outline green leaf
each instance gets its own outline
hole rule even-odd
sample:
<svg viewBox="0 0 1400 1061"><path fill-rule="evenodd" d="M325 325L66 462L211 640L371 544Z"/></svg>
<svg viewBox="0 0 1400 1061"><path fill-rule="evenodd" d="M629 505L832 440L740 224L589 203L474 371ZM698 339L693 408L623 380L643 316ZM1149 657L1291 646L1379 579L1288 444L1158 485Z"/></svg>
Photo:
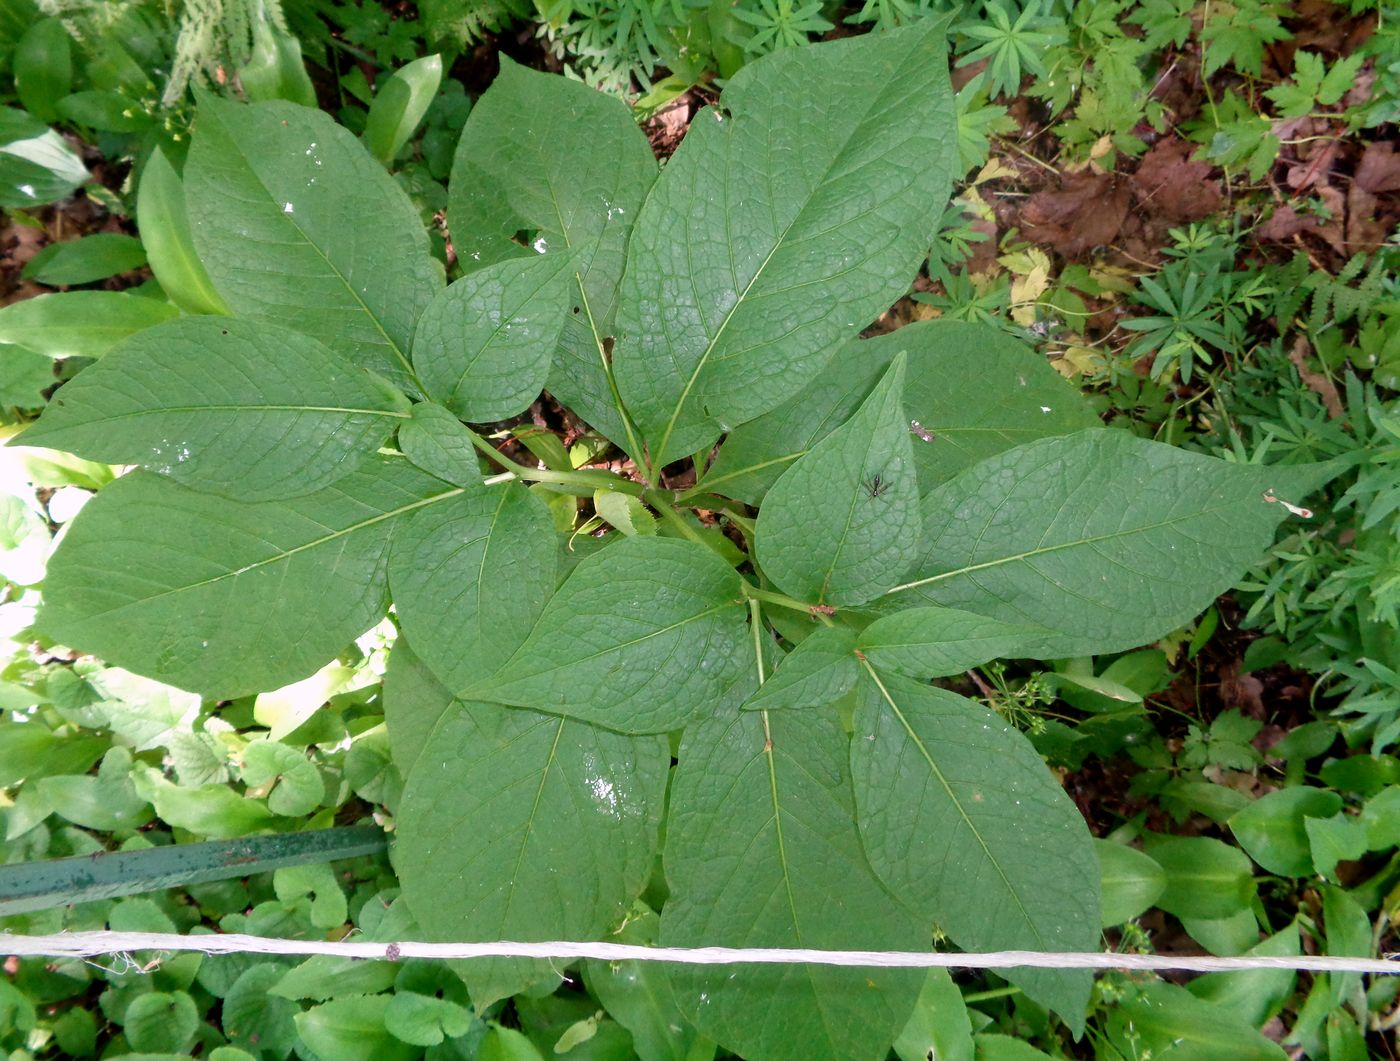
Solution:
<svg viewBox="0 0 1400 1061"><path fill-rule="evenodd" d="M618 922L642 887L652 867L670 757L663 737L627 737L569 719L479 703L466 703L446 711L409 775L399 814L396 863L409 907L428 938L445 941L597 939ZM461 964L459 969L478 1011L552 974L549 963L523 959L494 959Z"/></svg>
<svg viewBox="0 0 1400 1061"><path fill-rule="evenodd" d="M1138 985L1109 1011L1107 1022L1110 1042L1125 1056L1167 1057L1174 1061L1214 1061L1227 1057L1241 1061L1283 1061L1288 1056L1277 1044L1267 1039L1234 1013L1200 1000L1180 986L1158 982Z"/></svg>
<svg viewBox="0 0 1400 1061"><path fill-rule="evenodd" d="M216 317L190 317L138 333L63 387L50 403L43 417L22 436L21 444L50 447L113 464L139 464L192 487L251 502L312 493L342 478L371 456L404 416L380 383L312 338L270 324Z"/></svg>
<svg viewBox="0 0 1400 1061"><path fill-rule="evenodd" d="M1303 822L1307 846L1305 854L1310 866L1323 877L1333 878L1338 862L1360 859L1368 850L1392 845L1375 845L1368 843L1367 830L1361 819L1340 813L1328 817L1306 817Z"/></svg>
<svg viewBox="0 0 1400 1061"><path fill-rule="evenodd" d="M997 329L982 324L941 320L911 324L887 336L845 344L805 389L782 406L731 431L701 486L756 505L785 468L851 416L898 351L907 351L909 362L902 401L913 437L913 456L922 494L979 461L1019 444L1098 426L1097 417L1083 397L1036 352Z"/></svg>
<svg viewBox="0 0 1400 1061"><path fill-rule="evenodd" d="M398 974L397 964L329 955L314 955L289 971L279 967L280 977L265 988L266 994L273 997L293 1000L310 999L316 1001L356 994L376 994L392 986Z"/></svg>
<svg viewBox="0 0 1400 1061"><path fill-rule="evenodd" d="M1342 809L1342 799L1336 793L1318 788L1300 786L1271 792L1254 801L1230 818L1228 824L1235 838L1252 859L1268 872L1283 876L1298 877L1308 876L1315 872L1305 822L1306 818L1328 818Z"/></svg>
<svg viewBox="0 0 1400 1061"><path fill-rule="evenodd" d="M620 295L615 373L621 396L646 437L653 468L711 443L721 432L772 409L802 389L835 348L904 294L934 235L948 192L955 140L942 25L931 19L921 26L779 52L748 65L729 81L720 108L699 114L646 201L633 236Z"/></svg>
<svg viewBox="0 0 1400 1061"><path fill-rule="evenodd" d="M141 171L136 208L137 223L152 271L169 299L182 310L191 314L228 314L228 307L215 288L195 249L187 208L183 182L160 149L155 148Z"/></svg>
<svg viewBox="0 0 1400 1061"><path fill-rule="evenodd" d="M401 635L394 645L386 668L382 698L386 726L392 753L392 760L405 776L427 743L430 734L439 719L453 701L452 695L411 649L406 638Z"/></svg>
<svg viewBox="0 0 1400 1061"><path fill-rule="evenodd" d="M756 523L755 552L765 574L786 593L814 603L844 605L865 603L891 589L917 556L921 531L918 485L913 468L911 446L901 400L906 359L902 352L857 412L788 469L768 493Z"/></svg>
<svg viewBox="0 0 1400 1061"><path fill-rule="evenodd" d="M317 493L288 501L242 504L196 492L149 473L131 473L106 488L83 509L50 561L40 625L50 636L146 676L220 700L283 686L311 674L382 617L386 606L385 565L390 535L399 517L459 493L400 460L375 458L347 477ZM130 535L133 525L145 528L140 538Z"/></svg>
<svg viewBox="0 0 1400 1061"><path fill-rule="evenodd" d="M130 1045L137 1051L153 1053L181 1053L192 1044L199 1025L199 1016L192 998L182 990L174 993L154 992L135 998L127 1008L123 1020L123 1029Z"/></svg>
<svg viewBox="0 0 1400 1061"><path fill-rule="evenodd" d="M456 1038L466 1034L473 1026L474 1016L470 1010L447 999L427 996L411 991L396 991L385 1012L385 1027L398 1039L419 1046L434 1046L449 1038Z"/></svg>
<svg viewBox="0 0 1400 1061"><path fill-rule="evenodd" d="M44 406L43 391L57 382L51 359L26 347L9 343L0 343L0 406L28 409L35 409Z"/></svg>
<svg viewBox="0 0 1400 1061"><path fill-rule="evenodd" d="M393 1037L384 1026L387 1011L392 995L367 995L339 998L297 1014L294 1019L297 1031L304 1043L319 1058L333 1058L337 1061L408 1061L421 1055L418 1049Z"/></svg>
<svg viewBox="0 0 1400 1061"><path fill-rule="evenodd" d="M261 962L243 970L223 1000L220 1013L222 1029L232 1044L245 1048L255 1056L262 1056L264 1052L284 1058L298 1042L294 1019L301 1008L285 997L279 997L271 991L283 978L286 971L284 966L270 962ZM378 963L360 963L371 968Z"/></svg>
<svg viewBox="0 0 1400 1061"><path fill-rule="evenodd" d="M568 307L575 256L566 252L500 262L469 274L438 293L423 312L413 338L413 362L429 395L466 421L482 423L505 419L526 409L542 391Z"/></svg>
<svg viewBox="0 0 1400 1061"><path fill-rule="evenodd" d="M958 674L993 659L1017 655L1027 643L1033 648L1049 633L1042 628L1008 623L956 609L931 607L906 609L878 619L862 631L856 646L878 668L917 678L929 678Z"/></svg>
<svg viewBox="0 0 1400 1061"><path fill-rule="evenodd" d="M1297 978L1296 970L1285 969L1259 969L1212 973L1194 978L1186 986L1191 993L1216 1007L1217 1011L1231 1013L1256 1028L1260 1028L1279 1011L1293 993ZM1301 942L1296 921L1242 953L1247 956L1297 957L1301 954Z"/></svg>
<svg viewBox="0 0 1400 1061"><path fill-rule="evenodd" d="M989 1033L980 1033L974 1039L977 1061L1050 1061L1051 1056L1020 1039L1001 1034Z"/></svg>
<svg viewBox="0 0 1400 1061"><path fill-rule="evenodd" d="M855 685L858 676L854 632L842 626L817 629L796 646L793 652L784 657L772 674L742 705L746 710L778 710L790 708L818 708L834 703Z"/></svg>
<svg viewBox="0 0 1400 1061"><path fill-rule="evenodd" d="M48 204L65 198L89 179L90 175L66 141L43 123L20 111L0 106L0 207L26 209Z"/></svg>
<svg viewBox="0 0 1400 1061"><path fill-rule="evenodd" d="M1150 845L1147 852L1165 871L1168 885L1156 903L1160 908L1183 918L1222 919L1248 909L1256 891L1250 861L1241 851L1216 839L1204 837L1171 838Z"/></svg>
<svg viewBox="0 0 1400 1061"><path fill-rule="evenodd" d="M137 269L146 263L146 255L140 241L132 237L114 233L98 233L67 242L51 243L32 258L22 270L22 277L50 286L79 285L90 283Z"/></svg>
<svg viewBox="0 0 1400 1061"><path fill-rule="evenodd" d="M1337 887L1324 887L1323 892L1323 922L1326 935L1325 952L1328 956L1349 957L1373 957L1376 945L1370 916L1353 895ZM1330 978L1333 1007L1357 1002L1361 993L1361 975L1356 973L1332 974Z"/></svg>
<svg viewBox="0 0 1400 1061"><path fill-rule="evenodd" d="M872 866L886 886L923 917L935 920L957 944L967 950L1027 949L1057 951L1095 950L1099 935L1099 870L1085 822L1027 739L986 708L950 692L897 677L862 680L850 749L859 829ZM1071 1028L1081 1029L1093 977L1082 971L1007 970L1007 977L1040 1003L1056 1010Z"/></svg>
<svg viewBox="0 0 1400 1061"><path fill-rule="evenodd" d="M449 690L460 692L473 687L497 671L525 640L555 589L558 545L550 514L544 503L517 482L467 493L415 514L396 534L389 562L390 585L397 612L417 655Z"/></svg>
<svg viewBox="0 0 1400 1061"><path fill-rule="evenodd" d="M477 1055L477 1061L543 1061L543 1056L528 1038L519 1031L499 1025L493 1024L483 1040Z"/></svg>
<svg viewBox="0 0 1400 1061"><path fill-rule="evenodd" d="M569 310L554 356L548 383L550 392L614 442L626 444L626 435L607 367L607 339L613 337L618 285L623 272L628 236L658 169L655 158L631 111L621 101L575 81L531 71L503 57L500 73L472 110L463 129L453 165L447 215L459 261L468 271L532 252L514 240L519 231L554 251L581 248L569 292Z"/></svg>
<svg viewBox="0 0 1400 1061"><path fill-rule="evenodd" d="M671 791L664 865L671 893L662 914L661 943L666 946L794 947L920 951L928 948L928 930L880 887L866 862L854 827L845 739L834 719L818 712L716 712L685 729ZM803 1061L817 1057L872 1061L883 1058L908 1018L925 975L914 971L880 971L808 965L679 968L671 974L676 1000L701 1033L751 1061Z"/></svg>
<svg viewBox="0 0 1400 1061"><path fill-rule="evenodd" d="M457 417L440 406L430 402L420 402L413 405L410 419L399 428L398 441L401 450L415 465L445 481L470 490L482 486L481 466L470 433Z"/></svg>
<svg viewBox="0 0 1400 1061"><path fill-rule="evenodd" d="M243 753L242 780L252 788L270 787L267 793L268 807L273 813L291 817L299 817L312 813L325 796L325 785L317 768L301 750L269 740L251 742Z"/></svg>
<svg viewBox="0 0 1400 1061"><path fill-rule="evenodd" d="M736 683L742 671L747 639L739 576L709 548L691 542L657 537L626 538L581 561L547 605L526 641L493 677L463 692L464 698L493 700L572 716L624 732L660 732L680 727L700 710L719 711L736 702Z"/></svg>
<svg viewBox="0 0 1400 1061"><path fill-rule="evenodd" d="M442 72L442 56L432 55L417 59L400 68L382 84L369 107L364 135L366 145L374 156L387 166L392 162L417 129L437 92Z"/></svg>
<svg viewBox="0 0 1400 1061"><path fill-rule="evenodd" d="M1099 862L1102 901L1101 922L1103 927L1116 926L1139 916L1155 904L1166 886L1166 877L1160 865L1148 855L1134 848L1107 840L1095 838L1094 847Z"/></svg>
<svg viewBox="0 0 1400 1061"><path fill-rule="evenodd" d="M15 44L11 63L15 90L23 107L42 122L54 122L58 116L56 104L72 90L72 60L70 37L60 18L50 17L34 21Z"/></svg>
<svg viewBox="0 0 1400 1061"><path fill-rule="evenodd" d="M927 1061L931 1057L941 1061L973 1061L973 1043L969 1015L960 990L946 969L936 968L929 970L912 1017L892 1046L900 1061Z"/></svg>
<svg viewBox="0 0 1400 1061"><path fill-rule="evenodd" d="M14 343L54 359L79 356L97 358L129 336L177 316L178 312L173 305L153 299L121 292L82 291L43 295L13 303L0 310L0 343Z"/></svg>
<svg viewBox="0 0 1400 1061"><path fill-rule="evenodd" d="M597 516L625 535L631 536L656 534L658 522L641 500L631 495L609 490L595 490L593 497L594 509Z"/></svg>
<svg viewBox="0 0 1400 1061"><path fill-rule="evenodd" d="M149 768L134 775L138 792L152 803L159 818L168 825L213 839L240 837L267 827L271 824L272 815L261 801L242 797L224 784L208 784L191 787L178 786L166 780L158 771Z"/></svg>
<svg viewBox="0 0 1400 1061"><path fill-rule="evenodd" d="M185 190L195 246L220 295L237 315L300 330L403 387L413 383L408 351L415 321L442 285L442 268L430 258L426 233L408 196L352 135L323 113L281 101L241 106L206 95L200 102L197 131L185 171Z"/></svg>
<svg viewBox="0 0 1400 1061"><path fill-rule="evenodd" d="M1034 442L983 461L925 496L922 556L910 580L885 602L888 606L926 604L962 608L1010 623L1044 626L1055 632L1033 653L1041 658L1101 654L1139 647L1183 625L1229 587L1263 554L1286 510L1264 499L1270 489L1296 499L1337 473L1334 465L1270 467L1229 463L1115 431L1095 430Z"/></svg>

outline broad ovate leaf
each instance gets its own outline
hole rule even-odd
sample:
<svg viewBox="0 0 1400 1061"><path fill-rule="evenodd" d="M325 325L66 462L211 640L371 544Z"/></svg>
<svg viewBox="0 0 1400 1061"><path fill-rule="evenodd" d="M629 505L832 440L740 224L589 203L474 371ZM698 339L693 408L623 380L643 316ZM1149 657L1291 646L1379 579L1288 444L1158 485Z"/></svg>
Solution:
<svg viewBox="0 0 1400 1061"><path fill-rule="evenodd" d="M581 561L549 602L526 640L492 678L463 691L463 697L496 701L575 717L627 733L661 732L680 727L703 708L712 711L736 704L748 633L738 574L707 547L686 540L639 536L624 539Z"/></svg>
<svg viewBox="0 0 1400 1061"><path fill-rule="evenodd" d="M427 664L448 689L458 693L479 684L496 671L525 640L556 586L557 537L546 504L518 482L466 493L416 513L397 531L388 567L395 608L417 656Z"/></svg>
<svg viewBox="0 0 1400 1061"><path fill-rule="evenodd" d="M906 359L901 353L851 419L820 442L783 474L761 507L756 530L756 554L766 576L785 592L803 600L829 605L862 605L894 587L918 555L920 530L919 492L901 399Z"/></svg>
<svg viewBox="0 0 1400 1061"><path fill-rule="evenodd" d="M439 293L421 315L413 339L412 360L428 393L464 420L480 423L501 420L525 410L543 389L569 303L575 255L563 253L510 259L468 274Z"/></svg>
<svg viewBox="0 0 1400 1061"><path fill-rule="evenodd" d="M385 724L394 765L406 776L419 755L428 744L430 734L442 716L454 702L453 695L412 649L403 633L395 640L385 671L382 698Z"/></svg>
<svg viewBox="0 0 1400 1061"><path fill-rule="evenodd" d="M311 674L382 617L387 603L385 568L390 537L400 517L461 492L397 459L373 458L356 471L314 494L279 502L243 503L188 489L164 477L137 471L114 482L84 507L50 561L40 626L52 638L139 673L216 700L280 688Z"/></svg>
<svg viewBox="0 0 1400 1061"><path fill-rule="evenodd" d="M773 710L791 708L816 708L835 702L856 684L858 668L855 652L856 634L846 627L824 627L816 630L799 643L793 651L783 658L772 674L742 705L747 710Z"/></svg>
<svg viewBox="0 0 1400 1061"><path fill-rule="evenodd" d="M138 333L63 387L22 441L26 444L65 450L97 461L140 465L193 487L250 502L311 493L348 474L374 452L407 414L382 382L306 335L266 323L219 317L182 318Z"/></svg>
<svg viewBox="0 0 1400 1061"><path fill-rule="evenodd" d="M414 383L408 354L414 323L442 284L443 268L430 257L427 234L409 197L355 137L322 112L285 102L242 105L205 95L200 101L197 130L184 173L184 187L194 245L220 296L237 316L276 323L306 333L404 388Z"/></svg>
<svg viewBox="0 0 1400 1061"><path fill-rule="evenodd" d="M924 497L924 540L908 581L883 602L891 607L925 604L965 609L1013 624L1045 627L1055 632L1027 654L1044 658L1109 653L1137 647L1162 636L1194 617L1259 559L1288 510L1270 497L1297 500L1336 474L1336 465L1273 467L1230 463L1112 430L1093 430L1022 445L979 463Z"/></svg>
<svg viewBox="0 0 1400 1061"><path fill-rule="evenodd" d="M409 907L428 938L444 941L598 939L621 920L646 881L654 860L670 754L664 736L627 737L574 720L488 704L466 702L445 712L411 771L400 806L395 860ZM479 1010L542 979L557 975L548 962L515 959L463 962L459 969Z"/></svg>
<svg viewBox="0 0 1400 1061"><path fill-rule="evenodd" d="M453 413L432 402L420 402L413 405L409 419L400 426L397 439L401 451L416 466L446 481L470 490L480 489L483 484L480 461L470 432Z"/></svg>
<svg viewBox="0 0 1400 1061"><path fill-rule="evenodd" d="M1040 627L1013 624L953 608L918 607L905 609L878 619L860 633L856 646L875 667L920 679L958 674L994 659L1017 656L1024 648L1035 649L1052 632Z"/></svg>
<svg viewBox="0 0 1400 1061"><path fill-rule="evenodd" d="M722 431L766 412L800 391L836 348L903 295L925 255L944 205L956 152L942 24L932 19L919 26L774 53L745 67L729 81L720 106L698 114L644 205L632 239L620 294L615 372L620 394L644 434L655 468L712 442Z"/></svg>
<svg viewBox="0 0 1400 1061"><path fill-rule="evenodd" d="M865 859L853 821L846 738L829 712L716 712L686 729L671 792L664 863L671 894L662 913L661 942L664 946L788 947L920 951L928 948L928 929L879 885ZM805 1061L816 1058L876 1061L884 1057L911 1013L924 973L794 964L732 967L677 966L671 977L676 1001L702 1034L750 1061Z"/></svg>
<svg viewBox="0 0 1400 1061"><path fill-rule="evenodd" d="M869 860L880 880L920 915L935 920L954 942L968 951L1014 950L1069 951L1096 949L1099 931L1099 870L1089 831L1078 812L1027 739L987 708L947 691L896 676L868 674L862 680L850 751L859 829ZM1039 1003L1054 1008L1072 1028L1081 1028L1093 976L1085 970L1019 970L1005 974Z"/></svg>
<svg viewBox="0 0 1400 1061"><path fill-rule="evenodd" d="M976 462L1019 444L1098 426L1096 415L1086 400L1035 351L996 328L979 323L937 320L911 324L885 336L848 342L794 399L731 432L701 484L707 489L757 505L784 470L847 419L865 398L897 352L905 351L909 359L903 397L922 494Z"/></svg>
<svg viewBox="0 0 1400 1061"><path fill-rule="evenodd" d="M608 341L613 337L618 285L623 272L628 237L658 170L655 158L631 111L617 99L575 81L531 71L503 57L500 74L474 106L462 132L453 166L447 216L459 262L467 272L535 251L516 241L517 233L552 252L579 249L571 279L569 311L555 352L548 390L617 444L627 444L625 431L607 367Z"/></svg>

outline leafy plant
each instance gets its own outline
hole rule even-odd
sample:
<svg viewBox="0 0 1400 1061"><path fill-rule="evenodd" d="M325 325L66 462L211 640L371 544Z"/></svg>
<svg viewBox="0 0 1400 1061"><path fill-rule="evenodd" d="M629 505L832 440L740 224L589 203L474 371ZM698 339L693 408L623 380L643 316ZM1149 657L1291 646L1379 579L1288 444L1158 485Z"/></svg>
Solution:
<svg viewBox="0 0 1400 1061"><path fill-rule="evenodd" d="M383 706L401 794L385 781L410 931L441 940L604 938L640 915L663 944L926 950L935 931L963 948L1095 949L1100 928L1099 863L1082 819L1027 738L983 706L929 683L1000 657L1052 659L1129 650L1184 625L1258 558L1287 514L1266 492L1301 498L1336 469L1233 464L1108 430L1050 366L1010 338L976 325L934 321L863 341L858 331L904 294L941 220L958 151L940 25L777 53L740 70L661 173L628 110L580 84L507 65L464 126L449 187L448 220L462 276L448 286L414 206L362 143L322 114L295 105L203 99L183 181L189 236L176 234L187 284L210 283L231 314L191 314L134 333L62 388L23 442L136 466L85 505L49 562L39 627L47 636L213 701L244 697L306 679L393 608L402 632L391 653ZM920 1005L922 974L775 966L648 972L671 990L684 1026L749 1058L882 1057ZM530 408L543 388L617 448L622 469L529 467L482 436ZM325 798L303 758L254 741L242 752L241 773L266 817L304 814ZM293 1018L314 1052L335 1056L352 1009L388 1028L392 1005L435 1009L422 1038L460 1033L471 1022L450 1006L346 997ZM129 816L178 799L160 773L113 748L96 778ZM461 970L476 1011L558 975L546 964L501 958ZM1084 971L1014 971L1009 978L1079 1033L1092 983ZM171 993L139 1004L137 1037L153 1049L180 1049L192 1039L188 1005ZM300 877L282 888L308 900L313 925L344 920ZM601 537L562 533L579 517L580 496L616 529Z"/></svg>

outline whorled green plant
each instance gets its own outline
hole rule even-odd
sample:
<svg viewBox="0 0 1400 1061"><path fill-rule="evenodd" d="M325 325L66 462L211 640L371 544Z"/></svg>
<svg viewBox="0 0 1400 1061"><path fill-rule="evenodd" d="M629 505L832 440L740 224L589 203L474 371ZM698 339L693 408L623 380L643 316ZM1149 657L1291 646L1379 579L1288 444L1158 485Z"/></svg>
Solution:
<svg viewBox="0 0 1400 1061"><path fill-rule="evenodd" d="M183 183L193 243L184 268L205 273L232 315L185 316L136 334L65 386L24 441L142 467L102 491L77 518L50 564L41 626L51 637L213 699L271 689L309 674L394 606L403 634L391 657L384 702L394 758L408 781L397 811L396 866L423 936L441 940L607 938L646 895L665 945L926 950L937 931L964 949L1092 950L1099 942L1099 870L1085 823L1027 740L990 710L930 683L997 657L1056 658L1131 649L1183 625L1260 556L1286 509L1331 469L1237 466L1108 430L1042 359L988 328L931 321L866 341L858 333L908 290L942 216L957 155L941 27L930 25L777 54L742 69L660 172L626 107L579 84L509 66L471 113L456 157L448 216L461 277L448 285L409 200L359 142L321 113L286 104L203 103ZM770 966L672 971L673 1023L749 1058L882 1058L914 1007L922 976L906 972ZM502 456L477 428L525 411L544 389L618 448L634 473L524 465ZM1090 987L1087 971L1022 971L1009 977L1078 1032ZM478 1008L557 974L540 962L493 959L460 970ZM570 535L578 494L617 529L606 536ZM679 461L699 482L668 477Z"/></svg>

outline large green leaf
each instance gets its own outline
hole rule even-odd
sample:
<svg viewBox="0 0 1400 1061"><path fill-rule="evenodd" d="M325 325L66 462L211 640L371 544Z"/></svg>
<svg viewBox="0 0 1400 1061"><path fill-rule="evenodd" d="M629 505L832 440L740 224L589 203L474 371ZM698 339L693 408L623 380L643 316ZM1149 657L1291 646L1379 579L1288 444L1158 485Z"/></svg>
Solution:
<svg viewBox="0 0 1400 1061"><path fill-rule="evenodd" d="M277 688L311 674L383 616L387 601L385 571L390 535L399 517L461 492L401 461L376 457L348 476L314 494L284 502L239 503L189 489L160 476L136 471L101 491L77 517L49 565L41 627L53 638L136 672L219 700Z"/></svg>
<svg viewBox="0 0 1400 1061"><path fill-rule="evenodd" d="M575 263L568 318L560 336L548 389L590 424L621 445L626 436L606 366L628 236L658 169L653 154L629 109L618 100L569 79L533 72L503 57L499 75L473 109L462 132L452 170L448 217L459 262L468 272L505 259L534 252L514 239L521 232L552 251L583 248Z"/></svg>
<svg viewBox="0 0 1400 1061"><path fill-rule="evenodd" d="M1259 559L1287 511L1265 496L1298 499L1337 473L1334 465L1271 467L1229 463L1115 431L1092 430L1023 445L981 462L925 496L923 553L908 582L883 602L889 608L922 604L961 608L1018 625L1040 625L1053 631L1032 654L1042 658L1123 651L1159 638L1194 617Z"/></svg>
<svg viewBox="0 0 1400 1061"><path fill-rule="evenodd" d="M686 729L673 782L664 861L671 894L661 916L663 946L785 947L921 951L929 947L928 929L879 886L864 857L854 824L845 736L829 712L718 712ZM680 967L671 975L676 1000L702 1033L751 1061L806 1061L813 1058L882 1060L910 1015L925 974L918 971L881 971L810 965Z"/></svg>
<svg viewBox="0 0 1400 1061"><path fill-rule="evenodd" d="M886 592L904 575L918 554L921 528L918 487L901 399L906 359L901 353L851 419L826 437L786 471L768 495L758 517L755 542L757 558L765 574L786 593L814 603L841 605L864 603Z"/></svg>
<svg viewBox="0 0 1400 1061"><path fill-rule="evenodd" d="M811 383L789 402L731 432L701 484L706 488L756 505L786 468L853 413L897 352L906 350L909 359L902 401L914 435L913 456L923 493L967 467L1015 445L1097 426L1095 414L1083 397L1036 352L997 329L978 323L939 320L912 324L887 335L845 344Z"/></svg>
<svg viewBox="0 0 1400 1061"><path fill-rule="evenodd" d="M924 607L905 609L878 619L862 631L856 645L876 667L913 677L930 678L957 674L993 659L1016 656L1025 647L1036 648L1049 633L1045 628L1007 623L970 612L949 608Z"/></svg>
<svg viewBox="0 0 1400 1061"><path fill-rule="evenodd" d="M478 684L498 670L527 637L556 586L557 538L546 503L516 482L470 492L415 514L396 534L389 562L391 592L399 618L418 655L450 690L461 691Z"/></svg>
<svg viewBox="0 0 1400 1061"><path fill-rule="evenodd" d="M215 316L178 319L135 335L60 390L39 421L25 433L24 444L66 450L101 462L139 464L186 484L243 500L256 501L313 492L348 474L380 446L400 419L408 417L382 383L308 336L268 324Z"/></svg>
<svg viewBox="0 0 1400 1061"><path fill-rule="evenodd" d="M741 698L736 687L748 638L739 577L717 554L694 542L658 537L629 537L580 562L545 608L528 638L494 677L462 693L474 699L493 700L576 717L624 732L658 732L680 727L702 708L717 712Z"/></svg>
<svg viewBox="0 0 1400 1061"><path fill-rule="evenodd" d="M412 359L427 392L464 420L480 423L504 419L525 410L543 389L550 365L550 352L554 348L567 313L575 256L566 252L501 262L467 275L439 293L425 310L414 333Z"/></svg>
<svg viewBox="0 0 1400 1061"><path fill-rule="evenodd" d="M0 308L0 343L15 344L56 359L79 356L97 358L131 335L176 317L179 311L169 303L125 292L93 291L75 291L36 296Z"/></svg>
<svg viewBox="0 0 1400 1061"><path fill-rule="evenodd" d="M1099 933L1099 868L1086 824L1027 739L987 709L953 693L892 675L876 679L872 672L861 683L851 755L859 828L872 866L887 886L922 915L935 920L960 947L974 951L1013 949L1068 951L1095 949ZM1093 977L1088 971L1008 970L1005 975L1041 1004L1054 1008L1072 1028L1081 1029Z"/></svg>
<svg viewBox="0 0 1400 1061"><path fill-rule="evenodd" d="M235 314L300 330L404 387L413 381L407 353L415 321L442 284L442 268L429 255L427 235L407 194L353 136L324 113L281 101L242 106L206 95L200 102L198 128L183 177L194 243L214 285Z"/></svg>
<svg viewBox="0 0 1400 1061"><path fill-rule="evenodd" d="M665 737L626 737L574 720L488 704L468 703L447 710L409 775L398 818L396 864L410 910L428 937L444 941L597 939L617 923L641 889L653 864L670 756ZM463 963L459 968L478 1010L553 973L547 962L516 959Z"/></svg>
<svg viewBox="0 0 1400 1061"><path fill-rule="evenodd" d="M427 743L433 728L454 701L451 692L443 686L431 670L412 650L406 637L401 634L394 644L385 670L382 700L386 728L390 744L392 762L405 777Z"/></svg>
<svg viewBox="0 0 1400 1061"><path fill-rule="evenodd" d="M713 441L722 431L766 412L802 389L835 348L906 292L941 216L956 155L942 24L932 19L917 27L778 52L743 68L728 84L720 107L699 114L647 199L631 242L618 310L617 383L629 410L643 430L656 468Z"/></svg>

